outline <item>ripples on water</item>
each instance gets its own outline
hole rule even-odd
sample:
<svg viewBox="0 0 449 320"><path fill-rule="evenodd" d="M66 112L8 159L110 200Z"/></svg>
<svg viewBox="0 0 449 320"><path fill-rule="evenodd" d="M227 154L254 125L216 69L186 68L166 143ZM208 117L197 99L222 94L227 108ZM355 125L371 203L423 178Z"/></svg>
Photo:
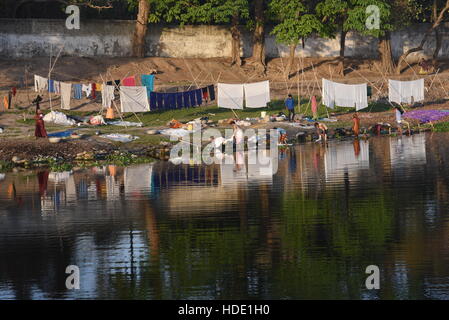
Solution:
<svg viewBox="0 0 449 320"><path fill-rule="evenodd" d="M60 173L43 171L0 174L0 299L75 299L80 298L115 299L229 299L252 298L275 299L449 299L448 143L449 135L435 134L398 138L375 138L365 142L331 142L327 148L317 144L299 145L279 154L278 168L242 164L238 166L193 166L156 163L122 168L111 166ZM81 288L78 292L65 290L65 267L76 264L81 270ZM369 291L364 288L367 265L378 265L381 270L381 290Z"/></svg>

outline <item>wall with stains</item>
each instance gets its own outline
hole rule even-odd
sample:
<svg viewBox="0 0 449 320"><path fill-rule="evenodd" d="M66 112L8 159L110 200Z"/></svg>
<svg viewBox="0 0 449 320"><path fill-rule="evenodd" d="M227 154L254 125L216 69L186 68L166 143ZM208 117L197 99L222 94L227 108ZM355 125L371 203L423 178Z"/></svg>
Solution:
<svg viewBox="0 0 449 320"><path fill-rule="evenodd" d="M56 52L63 46L63 55L91 57L99 56L120 57L131 56L131 41L134 28L134 21L102 20L81 21L81 30L68 30L65 26L65 20L27 19L0 19L0 56L12 58L27 58L35 56L48 56L52 50ZM178 26L150 25L146 51L147 56L198 58L229 57L231 53L231 37L228 26L186 26L182 28ZM339 38L331 39L311 38L306 40L304 51L300 45L297 50L298 56L302 53L307 57L330 57L339 55ZM392 38L393 53L396 58L405 50L419 44L428 25L421 24L393 33ZM349 33L347 38L346 56L359 57L377 57L377 39ZM266 51L268 57L288 56L288 48L277 43L267 30ZM242 27L242 56L250 56L252 51L251 34ZM443 46L440 53L440 57L449 57L449 45L447 41L449 27L448 23L442 28L443 40ZM424 53L428 55L432 55L435 42L433 36L426 46Z"/></svg>

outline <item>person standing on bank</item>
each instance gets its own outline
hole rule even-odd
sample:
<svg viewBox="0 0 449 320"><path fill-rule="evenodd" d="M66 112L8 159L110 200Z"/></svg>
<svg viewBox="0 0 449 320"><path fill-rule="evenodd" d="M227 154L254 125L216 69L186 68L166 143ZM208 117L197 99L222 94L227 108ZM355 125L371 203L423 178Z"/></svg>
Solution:
<svg viewBox="0 0 449 320"><path fill-rule="evenodd" d="M42 101L42 97L38 95L36 99L32 103L36 103L35 124L35 137L38 138L47 138L48 136L45 128L44 119L43 121L44 116L41 110L40 109L39 103Z"/></svg>
<svg viewBox="0 0 449 320"><path fill-rule="evenodd" d="M285 101L285 107L286 107L288 112L288 116L289 122L293 122L294 121L295 113L295 102L291 94L290 93Z"/></svg>

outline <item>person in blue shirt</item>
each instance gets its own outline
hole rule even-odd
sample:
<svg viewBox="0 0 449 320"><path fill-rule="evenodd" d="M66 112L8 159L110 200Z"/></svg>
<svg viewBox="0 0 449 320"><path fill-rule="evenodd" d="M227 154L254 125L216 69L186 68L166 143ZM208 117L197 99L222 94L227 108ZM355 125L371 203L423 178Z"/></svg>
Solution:
<svg viewBox="0 0 449 320"><path fill-rule="evenodd" d="M295 102L291 94L289 94L287 99L285 101L285 107L287 108L288 114L288 118L290 122L292 122L294 121L295 113Z"/></svg>

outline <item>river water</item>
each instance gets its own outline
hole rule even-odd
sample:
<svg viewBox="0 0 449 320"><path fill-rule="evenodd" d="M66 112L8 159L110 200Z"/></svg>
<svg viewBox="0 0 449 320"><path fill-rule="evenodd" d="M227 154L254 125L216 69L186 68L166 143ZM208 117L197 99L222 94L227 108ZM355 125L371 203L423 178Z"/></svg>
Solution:
<svg viewBox="0 0 449 320"><path fill-rule="evenodd" d="M410 137L379 137L364 141L330 142L327 147L311 143L292 147L277 154L278 164L270 174L252 165L230 165L192 166L158 162L124 168L109 166L63 172L34 171L0 174L0 299L303 299L449 299L449 134L421 134ZM371 265L378 266L380 273L380 290L367 290L365 283L367 277L366 268ZM66 267L76 265L80 272L80 290L66 289Z"/></svg>

